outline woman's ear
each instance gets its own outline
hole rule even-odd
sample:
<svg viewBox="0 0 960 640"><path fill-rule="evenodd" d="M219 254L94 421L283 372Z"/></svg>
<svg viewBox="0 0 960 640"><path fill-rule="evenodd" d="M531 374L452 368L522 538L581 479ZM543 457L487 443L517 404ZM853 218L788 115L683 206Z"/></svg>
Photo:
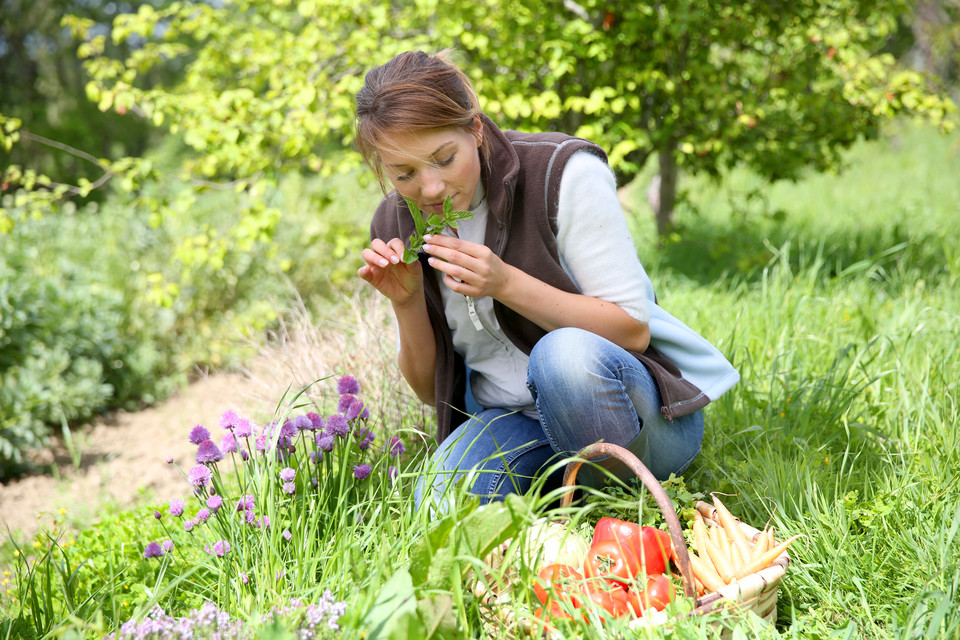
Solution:
<svg viewBox="0 0 960 640"><path fill-rule="evenodd" d="M474 117L474 123L473 132L477 140L477 146L480 147L483 141L483 125L482 121L478 115Z"/></svg>

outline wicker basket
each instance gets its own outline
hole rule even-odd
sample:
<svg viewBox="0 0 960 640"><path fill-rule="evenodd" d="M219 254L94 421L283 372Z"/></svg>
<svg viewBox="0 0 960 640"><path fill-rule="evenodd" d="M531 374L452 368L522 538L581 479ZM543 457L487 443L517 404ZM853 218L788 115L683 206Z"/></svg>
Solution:
<svg viewBox="0 0 960 640"><path fill-rule="evenodd" d="M611 456L622 462L636 474L656 501L667 523L676 553L676 564L681 576L685 596L696 599L694 609L685 616L702 615L722 609L735 616L755 614L771 623L775 623L778 587L789 563L789 556L785 551L768 567L756 573L745 576L718 590L697 598L687 546L673 505L660 484L648 469L628 449L609 443L600 442L584 448L566 468L563 483L564 487L573 487L580 467L584 461L601 456ZM474 581L473 594L479 599L487 624L494 626L500 635L507 631L510 637L532 636L538 627L532 623L529 617L516 615L509 590L503 588L488 574ZM709 524L717 520L714 506L698 500L696 507ZM739 521L739 527L752 538L760 534L759 530ZM630 622L631 626L655 623L656 618L639 618ZM561 507L569 506L573 498L573 492L569 491L562 498ZM491 555L504 554L509 541ZM660 621L665 622L668 618L662 617Z"/></svg>

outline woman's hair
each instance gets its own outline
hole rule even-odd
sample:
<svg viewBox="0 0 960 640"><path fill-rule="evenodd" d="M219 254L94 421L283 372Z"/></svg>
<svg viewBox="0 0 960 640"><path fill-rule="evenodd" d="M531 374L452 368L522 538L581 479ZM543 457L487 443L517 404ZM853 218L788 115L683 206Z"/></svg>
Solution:
<svg viewBox="0 0 960 640"><path fill-rule="evenodd" d="M378 149L384 148L386 138L394 133L451 127L474 129L475 117L482 113L476 94L469 79L450 59L450 49L432 55L419 51L409 51L396 56L386 63L370 70L365 77L364 85L357 94L356 118L357 146L366 163L371 167L383 186L385 185ZM481 155L485 159L488 153L488 143L485 135L481 144Z"/></svg>

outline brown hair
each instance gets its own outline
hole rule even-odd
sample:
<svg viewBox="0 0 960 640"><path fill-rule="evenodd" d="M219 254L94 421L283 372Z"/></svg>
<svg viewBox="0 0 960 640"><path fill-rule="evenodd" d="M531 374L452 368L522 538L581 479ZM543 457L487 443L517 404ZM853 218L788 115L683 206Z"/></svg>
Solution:
<svg viewBox="0 0 960 640"><path fill-rule="evenodd" d="M450 59L450 49L431 55L417 50L399 54L383 65L373 68L366 74L364 84L356 96L356 118L357 146L364 160L377 176L382 186L386 186L378 151L391 133L451 127L463 127L474 131L475 117L482 113L476 94L469 79ZM488 154L488 143L485 136L479 147L484 160Z"/></svg>

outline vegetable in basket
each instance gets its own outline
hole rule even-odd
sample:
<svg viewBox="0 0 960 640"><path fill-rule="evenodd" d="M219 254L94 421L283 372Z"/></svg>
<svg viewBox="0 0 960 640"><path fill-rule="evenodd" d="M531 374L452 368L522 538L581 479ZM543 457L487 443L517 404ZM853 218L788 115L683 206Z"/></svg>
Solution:
<svg viewBox="0 0 960 640"><path fill-rule="evenodd" d="M672 549L669 533L658 529L610 517L604 517L597 522L591 547L594 547L603 542L610 541L624 549L624 555L631 568L631 577L643 570L649 575L665 573Z"/></svg>
<svg viewBox="0 0 960 640"><path fill-rule="evenodd" d="M581 567L590 545L578 532L558 522L542 520L533 523L519 533L520 553L525 562L538 573L545 567L556 564L564 564L573 567Z"/></svg>
<svg viewBox="0 0 960 640"><path fill-rule="evenodd" d="M546 566L539 572L534 584L534 591L542 606L537 609L536 616L544 620L578 617L578 612L586 619L584 608L589 602L594 605L601 620L633 614L638 617L651 608L661 611L674 597L674 589L665 573L672 548L667 534L652 527L641 527L634 523L608 517L600 519L594 530L593 541L582 562L582 574L574 565L559 563ZM645 576L647 582L638 584Z"/></svg>
<svg viewBox="0 0 960 640"><path fill-rule="evenodd" d="M778 544L774 542L772 529L765 529L750 537L741 526L739 522L717 497L713 496L714 511L712 517L713 523L709 524L699 512L695 513L693 528L694 551L690 553L691 568L698 585L698 592L714 592L735 581L769 567L800 535L796 535Z"/></svg>

